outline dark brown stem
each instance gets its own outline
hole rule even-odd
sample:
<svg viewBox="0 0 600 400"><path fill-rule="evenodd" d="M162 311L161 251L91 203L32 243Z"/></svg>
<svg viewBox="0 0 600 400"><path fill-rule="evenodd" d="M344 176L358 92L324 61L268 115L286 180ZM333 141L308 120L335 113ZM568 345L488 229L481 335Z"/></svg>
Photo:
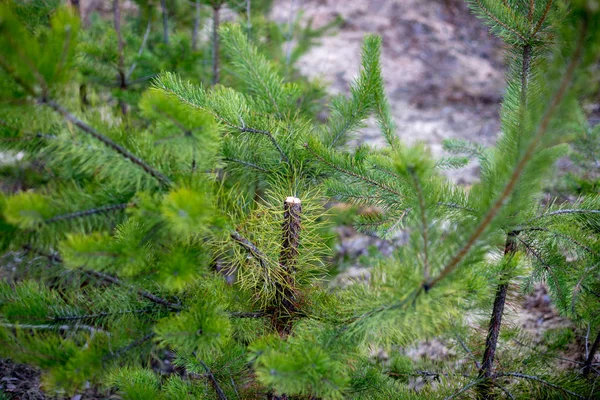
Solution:
<svg viewBox="0 0 600 400"><path fill-rule="evenodd" d="M592 368L592 365L594 361L595 355L598 350L600 346L600 331L599 331L593 344L590 350L587 358L584 364L583 373L584 376L588 376Z"/></svg>
<svg viewBox="0 0 600 400"><path fill-rule="evenodd" d="M197 49L197 45L199 28L200 24L200 0L196 0L195 5L195 13L193 29L192 34L192 38L191 49L194 51L198 50Z"/></svg>
<svg viewBox="0 0 600 400"><path fill-rule="evenodd" d="M300 199L293 197L288 197L284 202L284 220L282 226L282 249L280 255L280 263L286 271L286 272L291 273L295 272L295 266L299 252L300 235L301 225L301 218L302 208Z"/></svg>
<svg viewBox="0 0 600 400"><path fill-rule="evenodd" d="M121 18L120 11L119 0L113 0L113 8L114 28L117 35L118 45L118 57L117 76L119 88L123 91L127 89L126 74L124 62L124 44L122 36L121 25ZM124 101L120 99L119 102L119 106L123 115L127 115L127 105Z"/></svg>
<svg viewBox="0 0 600 400"><path fill-rule="evenodd" d="M217 3L213 7L213 36L212 40L213 44L213 75L212 84L214 85L218 84L220 80L219 73L219 33L218 33L220 22L220 9L221 5Z"/></svg>
<svg viewBox="0 0 600 400"><path fill-rule="evenodd" d="M508 273L503 273L501 277L502 281L497 288L492 312L489 324L488 331L483 359L479 371L479 378L482 380L477 389L479 399L490 399L494 397L491 391L491 380L493 377L493 366L503 314L508 288ZM510 232L507 236L504 251L504 257L510 259L516 254L517 248L517 244L515 238L518 233Z"/></svg>
<svg viewBox="0 0 600 400"><path fill-rule="evenodd" d="M166 0L161 0L161 9L163 24L163 39L166 45L170 44L169 43L169 39L168 20L168 12L166 4Z"/></svg>
<svg viewBox="0 0 600 400"><path fill-rule="evenodd" d="M273 326L282 337L287 336L291 330L293 317L297 314L298 309L295 277L296 265L299 253L301 222L301 215L302 211L301 200L295 197L287 197L284 203L284 219L282 225L282 246L279 259L279 264L283 278L283 282L278 282L276 303L273 312Z"/></svg>

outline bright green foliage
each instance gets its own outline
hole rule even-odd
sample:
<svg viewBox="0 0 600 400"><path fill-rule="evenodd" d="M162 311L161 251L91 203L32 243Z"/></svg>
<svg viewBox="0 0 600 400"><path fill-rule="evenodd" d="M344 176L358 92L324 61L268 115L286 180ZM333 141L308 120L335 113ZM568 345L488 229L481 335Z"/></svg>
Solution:
<svg viewBox="0 0 600 400"><path fill-rule="evenodd" d="M404 354L411 345L433 337L460 342L462 350L474 357L461 337L479 354L491 346L465 317L469 312L488 315L490 306L508 284L546 281L554 305L570 319L598 331L600 196L584 196L572 204L539 203L554 161L565 153L564 139L590 131L576 98L584 92L600 47L599 14L588 2L537 1L527 10L523 1L471 1L493 31L511 45L506 94L501 108L502 134L496 146L490 149L455 139L445 144L451 155L435 162L423 145L407 147L398 140L383 86L380 62L381 38L365 37L361 69L347 96L333 99L326 123L315 120L317 87L305 80L291 81L296 75L292 64L320 32L307 27L297 49L284 58L282 29L254 16L251 26L225 25L218 32L227 69L219 85L208 86L208 66L199 62L211 49L203 45L192 51L188 29L195 21L184 14L189 4L170 2L162 35L152 29L160 14L150 2L139 1L141 20L124 18L120 31L98 16L84 32L68 10L57 8L48 22L36 14L27 26L22 8L10 4L0 7L2 98L1 151L23 154L23 165L35 169L35 179L0 197L3 259L24 267L0 274L0 355L42 367L45 389L78 392L88 381L127 399L258 398L391 399L455 397L475 388L481 396L505 389L523 398L590 391L588 381L576 373L552 371L551 355L534 357L533 353L501 350L503 372L464 365L456 370L429 360L414 361ZM389 258L372 258L369 283L330 290L325 283L330 225L324 203L337 199L370 209L356 221L358 227L373 234L394 236L404 228L408 241ZM342 147L370 116L374 116L389 146L383 150ZM463 167L472 157L480 161L481 179L469 189L450 183L440 170ZM167 360L176 367L170 374L160 375L151 362ZM558 334L546 351L559 351L571 338ZM520 335L517 331L502 329L499 345ZM415 377L426 380L422 389L413 390ZM394 352L390 360L372 356L378 352ZM259 34L274 33L268 45Z"/></svg>

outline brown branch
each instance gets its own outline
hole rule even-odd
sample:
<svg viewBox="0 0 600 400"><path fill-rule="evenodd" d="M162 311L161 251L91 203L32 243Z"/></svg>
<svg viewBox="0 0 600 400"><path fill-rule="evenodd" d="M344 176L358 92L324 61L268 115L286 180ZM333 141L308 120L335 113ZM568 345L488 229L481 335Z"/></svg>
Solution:
<svg viewBox="0 0 600 400"><path fill-rule="evenodd" d="M444 268L440 274L431 283L423 283L430 288L437 284L455 269L466 256L496 216L513 190L528 163L533 156L540 140L548 129L554 113L562 101L571 82L576 68L579 63L587 30L587 21L584 21L576 47L559 87L551 102L543 116L536 133L533 139L515 168L506 186L496 201L464 245L460 250L450 261Z"/></svg>
<svg viewBox="0 0 600 400"><path fill-rule="evenodd" d="M532 22L533 16L535 9L535 0L530 0L529 3L529 11L527 17L527 19L530 21L528 22Z"/></svg>
<svg viewBox="0 0 600 400"><path fill-rule="evenodd" d="M553 2L553 0L548 0L546 7L540 19L536 25L532 33L531 37L535 37L535 36L539 31L542 25L546 19Z"/></svg>
<svg viewBox="0 0 600 400"><path fill-rule="evenodd" d="M490 397L490 386L493 376L493 367L503 315L509 284L508 280L509 276L508 270L501 273L502 282L497 287L491 316L488 327L488 331L483 358L479 371L479 377L482 381L478 386L477 391L482 399ZM518 233L510 232L506 238L504 252L504 257L509 260L517 253L517 246L516 241Z"/></svg>
<svg viewBox="0 0 600 400"><path fill-rule="evenodd" d="M229 312L229 316L233 318L242 318L255 319L262 318L268 316L268 314L264 312L260 311L258 312Z"/></svg>

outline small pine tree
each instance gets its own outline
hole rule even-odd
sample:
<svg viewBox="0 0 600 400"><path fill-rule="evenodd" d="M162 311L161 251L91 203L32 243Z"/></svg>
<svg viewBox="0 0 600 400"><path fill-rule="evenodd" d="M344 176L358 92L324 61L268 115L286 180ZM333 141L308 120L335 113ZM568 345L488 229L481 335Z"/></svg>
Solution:
<svg viewBox="0 0 600 400"><path fill-rule="evenodd" d="M524 2L473 1L474 8L511 47L507 90L502 106L502 135L496 147L488 149L459 140L445 144L454 155L435 162L421 145L410 148L398 141L380 73L380 38L368 35L363 46L362 67L349 96L333 99L328 120L319 125L309 107L298 107L310 86L284 80L281 66L268 60L238 24L221 26L217 35L239 88L218 85L208 88L173 73L161 73L132 101L135 110L78 109L82 61L89 53L94 32L82 33L71 9L59 8L45 21L28 30L17 6L0 7L0 66L3 119L1 150L20 154L37 172L28 189L1 196L3 249L19 266L0 283L0 354L42 367L46 388L73 393L88 382L114 388L127 399L220 398L454 398L472 389L478 397L489 398L501 392L525 398L558 395L587 396L597 341L587 355L581 374L555 374L541 357L527 364L508 358L502 371L494 367L504 305L511 283L546 280L555 306L568 317L599 330L598 311L599 196L585 196L573 204L539 206L542 188L555 160L564 153L564 131L579 133L588 128L576 100L582 92L600 50L600 17L593 3L552 1ZM379 209L358 219L359 228L384 235L406 226L410 240L389 259L374 261L370 282L331 292L323 285L328 219L322 204L333 198ZM484 349L475 369L426 371L405 356L396 355L387 363L374 362L369 354L374 345L394 349L434 336L455 335L469 356L474 355L460 337L470 331L468 343ZM362 146L352 152L342 147L370 115L374 115L389 146L381 151ZM469 189L449 183L438 171L465 165L471 155L481 164L481 181ZM466 313L488 311L493 303L486 340L464 320ZM441 384L412 391L407 377L433 377ZM167 357L174 369L163 377L151 365ZM161 38L172 47L173 39L168 18ZM119 97L121 93L98 91L99 98ZM126 57L118 45L112 61ZM168 2L162 2L162 16L167 18Z"/></svg>

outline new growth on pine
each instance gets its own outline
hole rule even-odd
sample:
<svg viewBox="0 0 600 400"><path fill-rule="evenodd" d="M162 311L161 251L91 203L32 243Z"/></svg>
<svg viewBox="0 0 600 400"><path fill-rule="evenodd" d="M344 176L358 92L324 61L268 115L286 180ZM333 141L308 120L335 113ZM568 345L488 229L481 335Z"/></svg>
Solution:
<svg viewBox="0 0 600 400"><path fill-rule="evenodd" d="M579 101L597 80L600 51L600 5L595 0L469 0L470 8L507 46L506 91L500 108L501 134L495 146L488 148L456 138L443 143L448 156L435 160L423 144L409 146L399 140L385 93L380 62L382 39L372 34L364 38L361 67L348 95L331 98L327 120L316 117L325 102L324 88L300 76L293 64L338 22L317 30L296 20L282 26L263 18L270 1L135 1L140 15L127 15L115 0L110 19L93 15L87 23L80 22L78 2L3 2L0 9L0 154L19 159L0 168L4 182L0 196L0 356L40 367L45 391L68 397L90 385L127 399L272 399L597 398L600 320L600 195L586 192L571 202L547 201L544 190L556 161L567 153L569 140L579 141L599 130L589 125ZM590 345L572 370L556 371L557 348L549 344L540 353L514 347L520 334L503 319L510 298L542 281L547 285L553 306L578 329L588 329ZM335 289L329 288L333 211L325 206L335 201L370 209L353 220L357 229L384 238L405 230L409 240L388 258L371 257L370 280ZM437 336L453 343L466 362L458 364L411 360L399 350ZM369 117L375 118L387 147L347 146ZM480 165L480 181L468 188L449 181L441 171L461 168L473 160ZM155 367L156 360L168 359L174 367L167 374ZM394 354L387 362L372 358L373 348ZM239 23L221 20L224 8L238 14ZM414 379L426 382L417 391Z"/></svg>

